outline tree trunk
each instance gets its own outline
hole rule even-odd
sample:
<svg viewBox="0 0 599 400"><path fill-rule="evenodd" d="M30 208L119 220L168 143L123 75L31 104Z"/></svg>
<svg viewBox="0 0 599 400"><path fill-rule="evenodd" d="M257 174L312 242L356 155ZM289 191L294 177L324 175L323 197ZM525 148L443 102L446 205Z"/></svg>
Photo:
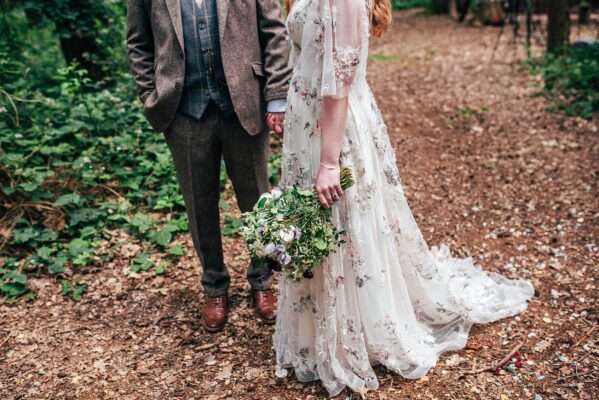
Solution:
<svg viewBox="0 0 599 400"><path fill-rule="evenodd" d="M98 46L94 37L82 37L74 33L69 37L60 37L60 47L67 63L69 64L74 61L78 63L80 67L86 70L89 78L95 81L99 81L103 79L104 75L101 67L93 58L98 50Z"/></svg>
<svg viewBox="0 0 599 400"><path fill-rule="evenodd" d="M562 48L569 43L570 24L569 19L569 15L568 0L554 0L549 3L547 8L548 20L548 26L547 49L548 52L555 52Z"/></svg>

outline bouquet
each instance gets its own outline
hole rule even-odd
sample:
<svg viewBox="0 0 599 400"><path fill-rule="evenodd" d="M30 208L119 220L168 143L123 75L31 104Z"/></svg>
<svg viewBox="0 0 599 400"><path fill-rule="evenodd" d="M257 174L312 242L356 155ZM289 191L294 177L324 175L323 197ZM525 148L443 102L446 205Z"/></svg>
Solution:
<svg viewBox="0 0 599 400"><path fill-rule="evenodd" d="M343 236L344 232L336 228L331 221L331 209L324 208L321 204L314 189L307 190L292 186L283 191L275 187L270 193L265 193L259 198L252 211L243 214L243 225L241 232L247 243L252 257L272 259L282 272L288 277L295 280L312 277L314 268L321 264L322 260L335 251L337 247L343 243ZM344 191L354 184L351 169L344 167L341 171L341 185Z"/></svg>

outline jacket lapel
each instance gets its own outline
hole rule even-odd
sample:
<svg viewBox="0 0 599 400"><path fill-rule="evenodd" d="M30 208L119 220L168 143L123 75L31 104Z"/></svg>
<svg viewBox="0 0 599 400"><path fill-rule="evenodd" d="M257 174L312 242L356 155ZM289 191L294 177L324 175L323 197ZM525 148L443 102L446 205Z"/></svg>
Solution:
<svg viewBox="0 0 599 400"><path fill-rule="evenodd" d="M175 30L176 36L180 45L181 49L184 49L183 29L182 25L181 8L180 0L166 0L166 3L171 20Z"/></svg>
<svg viewBox="0 0 599 400"><path fill-rule="evenodd" d="M217 4L217 10L219 34L219 38L221 43L221 48L222 46L224 33L225 29L229 3L230 0L215 0Z"/></svg>

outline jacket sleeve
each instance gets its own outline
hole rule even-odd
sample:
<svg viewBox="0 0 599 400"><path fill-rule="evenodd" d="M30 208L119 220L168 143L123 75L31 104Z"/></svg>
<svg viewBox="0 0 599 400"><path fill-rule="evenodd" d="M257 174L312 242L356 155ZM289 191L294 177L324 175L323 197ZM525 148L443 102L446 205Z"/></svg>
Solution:
<svg viewBox="0 0 599 400"><path fill-rule="evenodd" d="M155 85L154 78L154 43L149 14L146 3L147 0L128 0L127 13L127 47L129 64L130 70L135 80L140 98L143 102L154 89Z"/></svg>
<svg viewBox="0 0 599 400"><path fill-rule="evenodd" d="M258 15L258 23L260 40L263 51L263 61L266 78L266 84L264 90L264 96L266 101L281 99L285 99L287 95L288 86L291 75L291 67L289 64L289 42L286 31L286 27L282 19L281 8L278 0L256 0Z"/></svg>

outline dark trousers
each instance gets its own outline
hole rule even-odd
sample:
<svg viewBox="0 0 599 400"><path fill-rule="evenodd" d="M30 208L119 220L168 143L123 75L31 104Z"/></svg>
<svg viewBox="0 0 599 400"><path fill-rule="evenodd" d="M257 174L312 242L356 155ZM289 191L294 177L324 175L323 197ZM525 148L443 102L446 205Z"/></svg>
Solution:
<svg viewBox="0 0 599 400"><path fill-rule="evenodd" d="M226 294L230 283L230 277L224 264L219 216L220 176L221 159L224 158L227 173L233 184L238 204L242 212L251 210L260 195L268 190L267 161L268 131L252 137L244 130L236 116L225 117L218 107L212 103L206 110L202 118L198 120L178 114L165 133L166 140L172 154L185 203L194 246L203 267L202 282L206 294L212 297ZM253 289L264 290L270 286L272 272L265 261L254 259L248 268L247 277Z"/></svg>

